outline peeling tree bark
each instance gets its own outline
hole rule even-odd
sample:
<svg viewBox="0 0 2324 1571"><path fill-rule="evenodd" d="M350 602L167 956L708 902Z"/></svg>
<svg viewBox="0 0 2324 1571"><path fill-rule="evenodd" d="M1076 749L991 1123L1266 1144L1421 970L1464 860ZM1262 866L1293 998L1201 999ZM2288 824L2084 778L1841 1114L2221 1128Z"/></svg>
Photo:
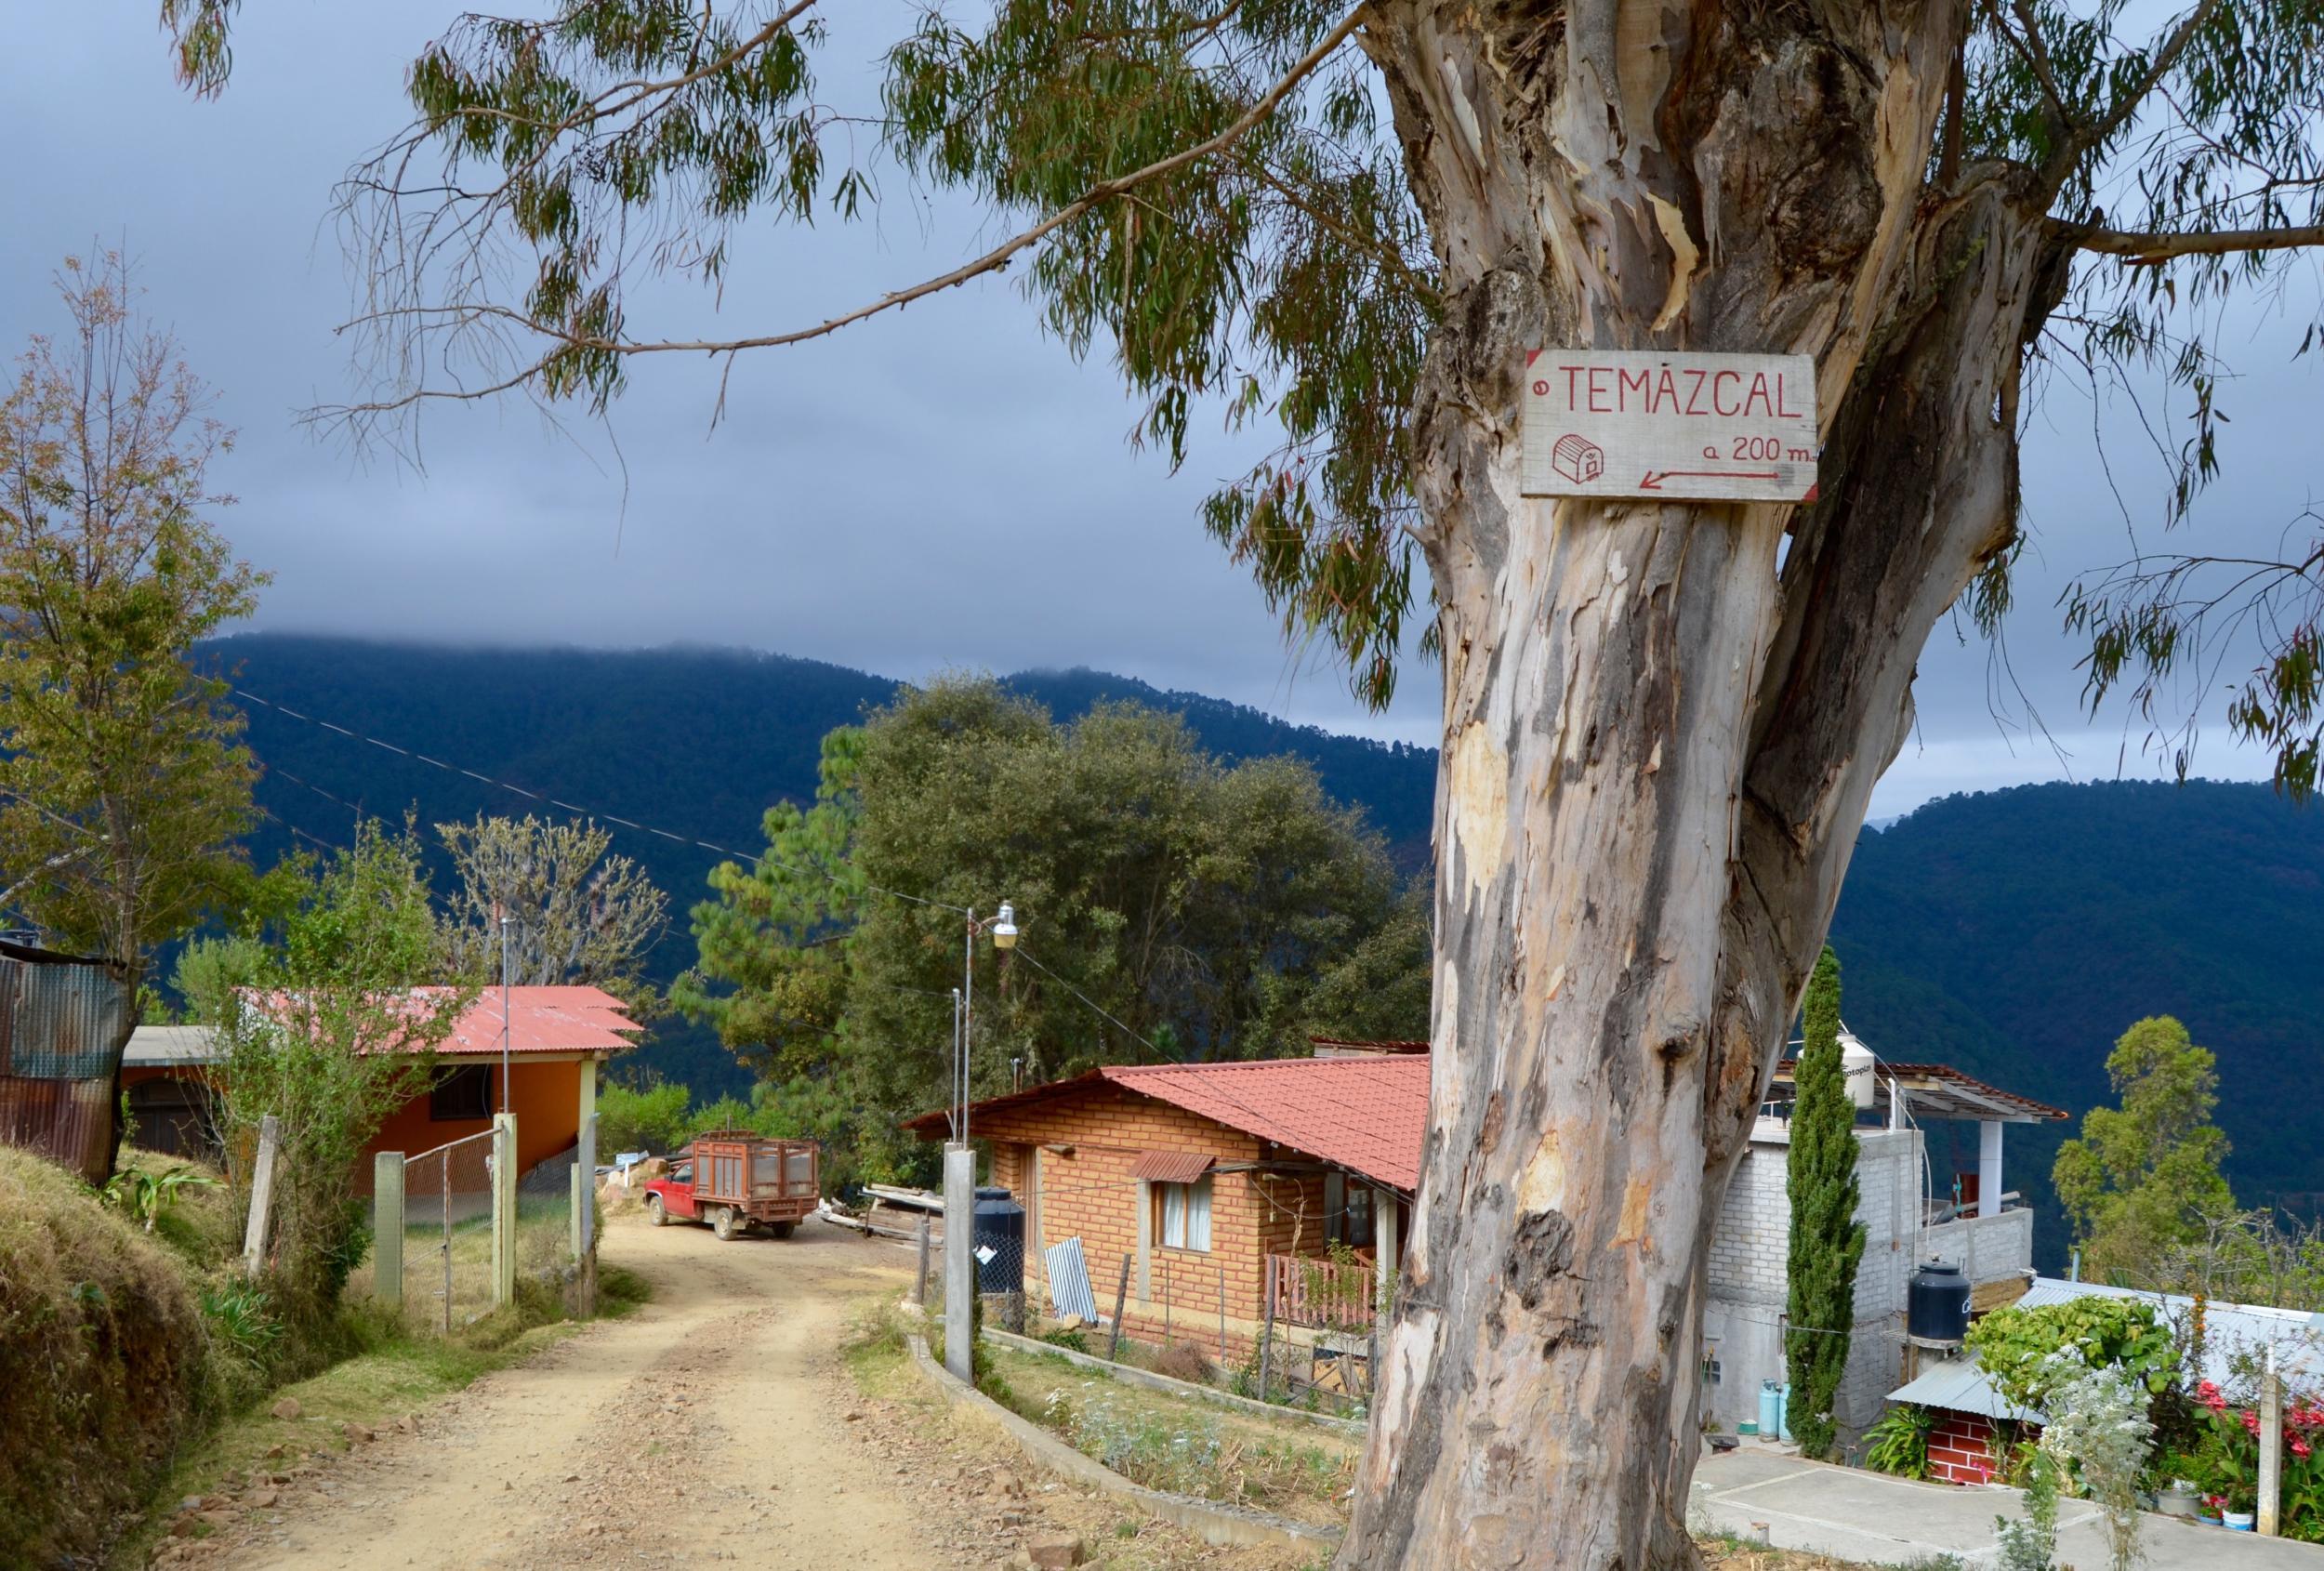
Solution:
<svg viewBox="0 0 2324 1571"><path fill-rule="evenodd" d="M1415 469L1446 652L1446 724L1438 811L1436 1050L1423 1180L1343 1567L1663 1567L1693 1564L1683 1516L1697 1449L1703 1264L1721 1198L1828 923L1872 786L1908 731L1913 663L1935 620L2013 535L2016 371L2052 263L2039 197L2003 171L1969 170L1941 201L1923 187L1962 17L1948 5L1794 7L1414 0L1380 6L1367 33L1445 269L1446 308L1415 408ZM1525 350L1546 346L1787 351L1816 356L1826 443L1816 502L1789 506L1526 500L1518 494L1519 388Z"/></svg>

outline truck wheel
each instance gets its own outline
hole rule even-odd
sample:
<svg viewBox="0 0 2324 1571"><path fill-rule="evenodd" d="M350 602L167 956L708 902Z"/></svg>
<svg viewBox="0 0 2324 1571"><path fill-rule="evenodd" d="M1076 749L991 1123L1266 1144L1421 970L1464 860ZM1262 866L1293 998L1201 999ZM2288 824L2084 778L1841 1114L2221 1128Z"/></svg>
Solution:
<svg viewBox="0 0 2324 1571"><path fill-rule="evenodd" d="M649 1225L658 1227L666 1225L667 1219L663 1201L658 1195L649 1194L646 1199L646 1221Z"/></svg>
<svg viewBox="0 0 2324 1571"><path fill-rule="evenodd" d="M769 1230L772 1237L778 1240L788 1239L793 1235L797 1223L792 1221L780 1221L769 1224Z"/></svg>
<svg viewBox="0 0 2324 1571"><path fill-rule="evenodd" d="M740 1224L733 1208L719 1208L712 1215L712 1227L715 1234L720 1241L731 1241L741 1233L744 1224Z"/></svg>

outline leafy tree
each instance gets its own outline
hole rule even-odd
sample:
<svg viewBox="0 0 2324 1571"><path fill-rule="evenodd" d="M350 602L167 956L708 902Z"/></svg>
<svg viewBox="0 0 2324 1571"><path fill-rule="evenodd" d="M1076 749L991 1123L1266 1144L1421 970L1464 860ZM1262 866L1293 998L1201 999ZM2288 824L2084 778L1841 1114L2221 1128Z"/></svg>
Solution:
<svg viewBox="0 0 2324 1571"><path fill-rule="evenodd" d="M857 912L861 879L852 862L859 809L857 780L864 738L860 729L843 726L824 738L815 803L805 811L786 800L768 809L762 821L768 852L748 868L724 861L712 869L708 880L717 899L697 904L690 913L700 958L671 987L671 1002L687 1016L714 1023L721 1040L754 1074L779 1078L826 1069L835 1062L848 984L847 946Z"/></svg>
<svg viewBox="0 0 2324 1571"><path fill-rule="evenodd" d="M2195 1044L2179 1020L2163 1015L2141 1020L2121 1035L2107 1060L2107 1072L2121 1106L2093 1109L2083 1118L2081 1137L2062 1145L2051 1175L2061 1204L2073 1221L2086 1272L2099 1279L2151 1274L2173 1247L2194 1244L2207 1235L2212 1221L2234 1213L2234 1197L2219 1168L2228 1150L2225 1138L2210 1120L2218 1100L2214 1055Z"/></svg>
<svg viewBox="0 0 2324 1571"><path fill-rule="evenodd" d="M359 1158L387 1116L427 1087L438 1045L475 997L473 988L437 987L438 932L416 834L392 835L368 821L359 824L354 846L304 870L306 886L295 906L280 919L227 938L197 940L181 958L177 984L218 1041L228 1151L248 1153L265 1116L279 1119L274 1194L272 1283L292 1323L319 1327L368 1242L357 1188Z"/></svg>
<svg viewBox="0 0 2324 1571"><path fill-rule="evenodd" d="M1696 1393L1670 1356L1699 1335L1701 1252L1829 916L1872 786L1910 730L1914 665L1932 628L1959 601L1987 626L2006 608L2020 536L2018 454L2027 391L2047 367L2174 377L2195 395L2191 436L2165 459L2170 509L2192 498L2218 463L2216 308L2324 237L2324 9L2310 0L2196 0L2172 18L2115 4L1736 7L1594 0L1553 7L1297 0L1003 0L969 17L923 8L889 50L878 105L825 102L812 69L825 35L813 0L773 10L654 0L563 0L545 16L462 20L410 70L414 120L344 185L376 381L345 414L363 430L437 399L526 393L605 406L638 356L732 357L812 339L1012 266L1070 350L1104 346L1146 407L1139 433L1178 460L1201 413L1277 428L1279 450L1213 495L1204 521L1254 572L1290 627L1340 651L1367 695L1385 695L1425 569L1445 692L1433 1036L1442 1053L1407 1292L1382 1355L1402 1373L1377 1419L1342 1561L1370 1567L1544 1556L1588 1568L1691 1564L1684 1517ZM1561 345L1812 355L1823 436L1813 498L1790 505L1525 495L1525 357ZM723 289L744 225L861 215L913 178L966 189L1024 226L960 266L825 319L714 337L654 332L666 295L630 284L674 268ZM162 0L188 81L215 91L228 72L229 0ZM2276 714L2297 709L2314 621L2261 618ZM2102 676L2114 651L2104 614L2085 619Z"/></svg>
<svg viewBox="0 0 2324 1571"><path fill-rule="evenodd" d="M1796 1068L1796 1096L1790 1119L1787 1186L1790 1206L1788 1265L1788 1321L1794 1329L1786 1350L1787 1370L1797 1404L1790 1426L1806 1456L1829 1456L1837 1438L1833 1403L1847 1363L1855 1320L1855 1285L1867 1234L1856 1216L1860 1195L1855 1105L1844 1082L1840 1043L1840 963L1828 945L1817 961L1804 997L1802 1044Z"/></svg>
<svg viewBox="0 0 2324 1571"><path fill-rule="evenodd" d="M214 394L181 361L178 342L137 315L130 266L117 254L67 258L57 284L72 326L60 337L34 336L0 403L0 911L14 910L64 946L110 957L138 987L155 946L191 929L207 908L235 900L244 871L234 842L250 822L255 764L240 742L241 716L220 702L223 684L197 677L187 662L194 642L253 610L263 577L238 561L205 514L231 501L211 488L207 468L231 438L206 412Z"/></svg>
<svg viewBox="0 0 2324 1571"><path fill-rule="evenodd" d="M455 972L476 982L497 982L502 974L502 914L517 922L508 942L510 980L522 985L585 984L607 988L637 1006L652 1002L642 975L646 956L667 927L667 898L630 857L608 854L612 833L592 823L480 816L472 822L436 825L459 883L442 926Z"/></svg>
<svg viewBox="0 0 2324 1571"><path fill-rule="evenodd" d="M1427 927L1358 814L1327 801L1304 765L1274 759L1225 767L1199 748L1179 719L1129 705L1103 705L1069 727L987 680L946 679L907 693L859 729L833 733L815 807L769 811L769 852L751 871L727 865L712 875L720 897L693 912L701 962L673 991L681 1007L709 1015L739 1054L772 1080L838 1076L876 1117L863 1156L877 1166L886 1116L942 1103L949 1076L951 991L960 983L965 911L1013 901L1024 938L1009 955L982 947L972 1020L975 1094L1156 1052L1221 1058L1305 1052L1307 1034L1417 1036L1426 1017Z"/></svg>

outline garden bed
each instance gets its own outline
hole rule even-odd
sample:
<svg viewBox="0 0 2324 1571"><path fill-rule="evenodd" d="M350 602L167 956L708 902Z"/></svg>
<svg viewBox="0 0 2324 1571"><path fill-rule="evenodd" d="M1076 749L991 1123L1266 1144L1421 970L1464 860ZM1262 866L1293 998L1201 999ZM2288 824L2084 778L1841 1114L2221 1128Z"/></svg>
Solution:
<svg viewBox="0 0 2324 1571"><path fill-rule="evenodd" d="M1211 1404L1130 1386L1078 1366L1061 1356L994 1348L986 1393L1102 1464L1144 1487L1262 1511L1310 1525L1337 1526L1343 1524L1360 1444L1356 1438L1222 1410Z"/></svg>

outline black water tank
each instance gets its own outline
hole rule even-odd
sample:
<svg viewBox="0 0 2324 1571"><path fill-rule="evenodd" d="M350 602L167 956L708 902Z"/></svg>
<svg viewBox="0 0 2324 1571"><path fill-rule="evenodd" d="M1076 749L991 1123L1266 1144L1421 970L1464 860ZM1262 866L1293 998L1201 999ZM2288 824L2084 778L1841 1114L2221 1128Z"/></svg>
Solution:
<svg viewBox="0 0 2324 1571"><path fill-rule="evenodd" d="M973 1236L973 1251L978 1261L977 1290L982 1294L1022 1292L1023 1287L1025 1212L1005 1187L979 1186L975 1193Z"/></svg>
<svg viewBox="0 0 2324 1571"><path fill-rule="evenodd" d="M1908 1287L1908 1332L1913 1338L1930 1341L1959 1342L1964 1339L1970 1317L1971 1287L1960 1268L1933 1260L1916 1271Z"/></svg>

